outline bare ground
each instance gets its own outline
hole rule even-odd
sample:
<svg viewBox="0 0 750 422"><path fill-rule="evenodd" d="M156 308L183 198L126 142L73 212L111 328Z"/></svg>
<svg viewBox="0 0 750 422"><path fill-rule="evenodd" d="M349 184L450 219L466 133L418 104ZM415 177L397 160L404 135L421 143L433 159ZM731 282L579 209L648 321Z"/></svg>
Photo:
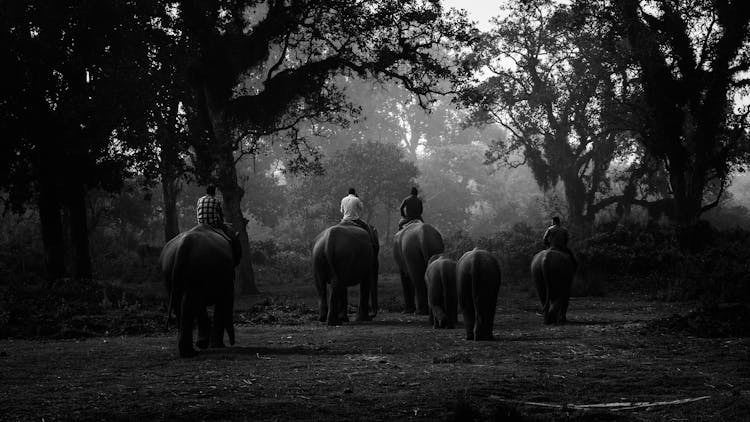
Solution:
<svg viewBox="0 0 750 422"><path fill-rule="evenodd" d="M536 300L526 287L503 285L492 342L466 342L463 327L451 330L433 330L424 317L397 313L400 289L394 276L381 277L381 302L386 309L374 321L329 327L314 320L316 300L310 283L260 287L274 295L270 298L290 305L272 308L258 307L269 295L239 298L237 346L207 351L190 360L177 358L175 332L148 335L97 337L78 340L0 340L0 420L484 420L750 420L750 338L744 336L703 338L658 322L689 310L689 304L663 304L632 296L571 299L568 325L544 326L535 312Z"/></svg>

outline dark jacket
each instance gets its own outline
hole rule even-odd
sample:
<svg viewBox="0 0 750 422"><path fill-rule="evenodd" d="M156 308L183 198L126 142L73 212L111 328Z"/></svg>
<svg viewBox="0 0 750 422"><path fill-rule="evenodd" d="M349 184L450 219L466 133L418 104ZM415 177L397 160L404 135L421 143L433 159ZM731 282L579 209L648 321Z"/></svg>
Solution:
<svg viewBox="0 0 750 422"><path fill-rule="evenodd" d="M410 195L401 202L400 208L400 212L402 217L409 219L413 219L420 218L423 211L423 207L422 200L415 195Z"/></svg>

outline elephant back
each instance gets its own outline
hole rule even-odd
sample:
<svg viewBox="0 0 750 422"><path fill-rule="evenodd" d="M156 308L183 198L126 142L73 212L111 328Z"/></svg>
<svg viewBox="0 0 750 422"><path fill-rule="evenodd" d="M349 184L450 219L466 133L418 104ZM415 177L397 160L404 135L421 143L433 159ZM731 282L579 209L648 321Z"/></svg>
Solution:
<svg viewBox="0 0 750 422"><path fill-rule="evenodd" d="M313 261L316 271L325 269L328 274L346 279L358 279L362 278L361 274L366 274L372 271L377 271L377 256L375 252L368 233L358 226L340 224L326 229L317 236L314 242L312 253Z"/></svg>
<svg viewBox="0 0 750 422"><path fill-rule="evenodd" d="M397 233L395 240L395 247L398 251L394 250L394 253L399 253L412 259L419 257L424 261L424 266L433 255L444 253L444 242L441 234L436 228L429 224L425 223L415 223L406 226Z"/></svg>
<svg viewBox="0 0 750 422"><path fill-rule="evenodd" d="M457 273L460 279L471 280L482 283L484 282L493 283L497 282L498 286L501 278L501 271L499 262L497 258L489 252L485 250L476 248L463 254L457 262Z"/></svg>
<svg viewBox="0 0 750 422"><path fill-rule="evenodd" d="M550 248L537 253L532 260L531 268L532 274L542 274L546 277L572 278L574 271L574 264L569 255L565 252Z"/></svg>
<svg viewBox="0 0 750 422"><path fill-rule="evenodd" d="M224 236L220 235L211 226L199 225L171 239L164 247L160 257L162 271L168 284L175 282L178 289L200 280L216 278L234 280L234 267L233 254L231 246Z"/></svg>

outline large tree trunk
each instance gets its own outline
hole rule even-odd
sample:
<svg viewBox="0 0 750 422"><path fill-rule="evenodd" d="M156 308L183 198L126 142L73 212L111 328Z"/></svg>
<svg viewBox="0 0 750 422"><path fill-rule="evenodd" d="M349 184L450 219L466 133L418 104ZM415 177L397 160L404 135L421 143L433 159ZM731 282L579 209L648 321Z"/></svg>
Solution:
<svg viewBox="0 0 750 422"><path fill-rule="evenodd" d="M564 186L565 195L568 208L568 221L571 226L581 228L587 225L589 222L585 214L584 216L586 195L586 189L582 181L578 176L575 168L562 175L562 179Z"/></svg>
<svg viewBox="0 0 750 422"><path fill-rule="evenodd" d="M46 274L47 279L52 280L59 279L65 276L65 249L62 220L61 209L54 180L54 175L50 175L48 164L42 164L39 169L39 193L38 200L39 212L45 260Z"/></svg>
<svg viewBox="0 0 750 422"><path fill-rule="evenodd" d="M176 99L165 107L160 128L161 146L159 155L160 163L160 173L162 186L164 227L164 239L165 243L179 234L179 217L177 209L177 198L182 189L182 184L180 180L183 170L183 163L179 155L178 136L177 130L180 102Z"/></svg>
<svg viewBox="0 0 750 422"><path fill-rule="evenodd" d="M90 279L92 275L91 256L90 258L88 231L85 199L86 195L86 190L82 183L78 180L74 180L69 187L68 192L67 203L70 214L70 226L71 240L73 244L73 276L82 279Z"/></svg>
<svg viewBox="0 0 750 422"><path fill-rule="evenodd" d="M180 230L179 225L179 219L176 202L181 189L181 184L176 178L169 175L162 174L163 211L164 223L164 242L167 242L179 234Z"/></svg>
<svg viewBox="0 0 750 422"><path fill-rule="evenodd" d="M233 154L231 150L225 149L219 153L218 160L218 186L221 191L223 200L223 207L226 221L232 224L234 230L239 232L239 237L242 249L242 258L237 268L239 291L243 294L254 294L259 292L255 284L254 274L250 256L250 247L249 240L246 229L246 224L241 209L241 202L244 192L237 182L237 176Z"/></svg>

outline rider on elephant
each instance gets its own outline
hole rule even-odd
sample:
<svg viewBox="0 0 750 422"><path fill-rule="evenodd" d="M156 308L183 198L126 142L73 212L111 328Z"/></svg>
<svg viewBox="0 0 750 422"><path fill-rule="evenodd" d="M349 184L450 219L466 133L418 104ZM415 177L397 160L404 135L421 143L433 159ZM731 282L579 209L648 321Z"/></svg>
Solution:
<svg viewBox="0 0 750 422"><path fill-rule="evenodd" d="M341 200L340 210L343 215L341 223L352 223L362 228L367 231L374 246L377 241L370 225L363 221L360 217L360 215L363 211L364 207L363 203L356 193L355 188L349 188L348 195Z"/></svg>
<svg viewBox="0 0 750 422"><path fill-rule="evenodd" d="M556 216L552 218L552 225L548 227L544 234L543 239L545 246L549 248L553 248L561 251L567 253L570 257L575 267L577 267L577 261L574 255L567 245L569 239L569 235L567 229L561 225L560 218Z"/></svg>
<svg viewBox="0 0 750 422"><path fill-rule="evenodd" d="M237 234L232 231L229 224L225 223L220 201L216 197L216 187L211 184L206 187L206 194L198 199L196 209L197 220L199 224L206 224L218 230L226 236L232 247L235 264L238 264L241 257L241 245Z"/></svg>
<svg viewBox="0 0 750 422"><path fill-rule="evenodd" d="M398 229L401 230L405 224L415 220L424 221L422 217L423 207L423 201L417 196L418 192L417 187L412 187L410 196L406 197L401 203L400 208L401 219L398 224Z"/></svg>

